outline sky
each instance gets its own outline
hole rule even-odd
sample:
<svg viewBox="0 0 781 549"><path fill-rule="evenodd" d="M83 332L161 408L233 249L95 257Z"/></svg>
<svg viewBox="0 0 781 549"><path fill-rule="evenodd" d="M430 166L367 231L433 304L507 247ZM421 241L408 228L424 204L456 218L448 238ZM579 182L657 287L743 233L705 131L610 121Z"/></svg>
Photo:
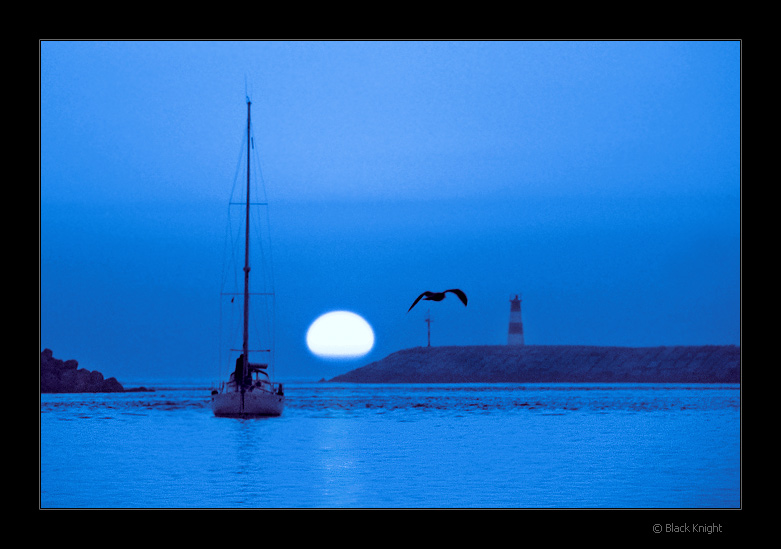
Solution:
<svg viewBox="0 0 781 549"><path fill-rule="evenodd" d="M246 149L247 95L252 100L253 174L268 203L259 216L267 221L274 293L274 374L277 381L330 378L403 349L427 344L426 315L431 315L431 345L506 345L511 296L521 294L525 344L646 346L741 344L741 54L739 41L184 41L41 41L39 54L40 348L125 383L159 379L218 379L225 370L223 281L231 199ZM307 348L307 330L318 317L330 311L349 311L366 319L376 339L368 355L346 360L322 359ZM420 292L460 288L470 297L466 308L453 296L406 311Z"/></svg>

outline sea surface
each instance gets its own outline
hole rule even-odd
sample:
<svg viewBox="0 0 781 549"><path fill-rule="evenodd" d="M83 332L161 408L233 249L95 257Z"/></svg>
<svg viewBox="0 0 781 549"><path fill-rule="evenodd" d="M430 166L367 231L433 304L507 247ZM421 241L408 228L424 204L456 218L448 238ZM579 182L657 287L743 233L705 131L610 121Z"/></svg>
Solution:
<svg viewBox="0 0 781 549"><path fill-rule="evenodd" d="M405 508L732 509L741 507L741 434L739 385L561 384L410 384L374 385L303 382L285 384L287 403L282 417L261 419L214 418L209 405L210 386L173 383L157 386L154 392L111 394L44 394L40 396L40 508Z"/></svg>

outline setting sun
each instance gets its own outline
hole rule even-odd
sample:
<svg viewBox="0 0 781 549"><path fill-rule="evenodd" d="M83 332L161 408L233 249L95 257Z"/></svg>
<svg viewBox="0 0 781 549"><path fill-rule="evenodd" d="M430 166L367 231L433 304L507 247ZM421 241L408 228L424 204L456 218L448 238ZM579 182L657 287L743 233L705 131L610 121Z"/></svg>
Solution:
<svg viewBox="0 0 781 549"><path fill-rule="evenodd" d="M374 333L368 322L359 315L346 311L334 311L322 315L313 322L308 330L306 340L310 351L316 355L329 358L353 358L363 356L371 350L374 344Z"/></svg>

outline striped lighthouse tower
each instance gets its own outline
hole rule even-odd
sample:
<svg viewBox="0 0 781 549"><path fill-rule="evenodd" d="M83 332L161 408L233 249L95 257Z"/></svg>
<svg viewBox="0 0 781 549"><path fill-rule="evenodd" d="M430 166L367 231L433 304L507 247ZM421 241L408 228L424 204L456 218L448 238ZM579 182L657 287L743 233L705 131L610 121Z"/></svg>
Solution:
<svg viewBox="0 0 781 549"><path fill-rule="evenodd" d="M521 316L521 300L518 294L512 299L510 301L510 315L508 333L508 345L524 345L523 326Z"/></svg>

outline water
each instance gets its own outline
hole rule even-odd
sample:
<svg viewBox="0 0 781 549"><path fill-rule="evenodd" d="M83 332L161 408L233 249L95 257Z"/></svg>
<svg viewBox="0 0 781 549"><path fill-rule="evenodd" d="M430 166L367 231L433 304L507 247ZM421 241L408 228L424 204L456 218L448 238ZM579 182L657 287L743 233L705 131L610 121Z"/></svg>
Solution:
<svg viewBox="0 0 781 549"><path fill-rule="evenodd" d="M283 417L245 420L214 418L208 404L208 387L162 386L152 393L41 395L40 434L40 507L45 508L440 508L740 508L740 390L738 385L472 384L443 385L371 385L300 383L286 385L287 405Z"/></svg>

